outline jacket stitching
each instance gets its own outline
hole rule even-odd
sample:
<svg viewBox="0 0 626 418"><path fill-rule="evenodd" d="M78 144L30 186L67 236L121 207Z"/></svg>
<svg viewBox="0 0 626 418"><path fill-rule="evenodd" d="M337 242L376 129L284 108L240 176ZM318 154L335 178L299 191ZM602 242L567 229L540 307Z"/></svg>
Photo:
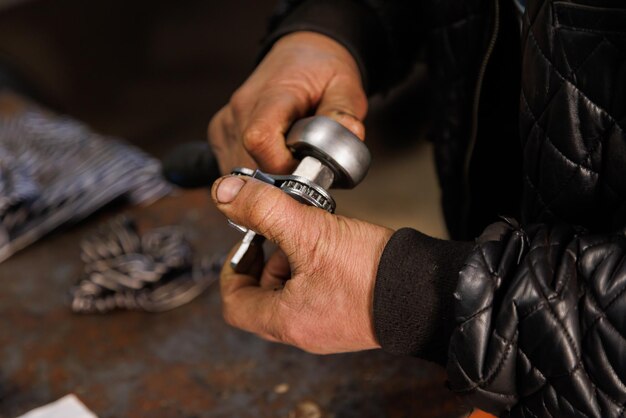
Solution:
<svg viewBox="0 0 626 418"><path fill-rule="evenodd" d="M626 293L626 285L621 287L619 293L609 302L605 308L600 304L595 294L590 287L587 293L591 302L595 304L599 311L598 315L588 327L585 333L582 337L582 342L587 338L598 324L601 319L606 319L608 324L610 324L619 337L626 342L626 337L615 327L606 313L617 300Z"/></svg>
<svg viewBox="0 0 626 418"><path fill-rule="evenodd" d="M476 264L470 263L472 262L466 262L468 263L464 264L462 271L465 270L466 267L471 267L471 268L479 270L482 269L483 266Z"/></svg>
<svg viewBox="0 0 626 418"><path fill-rule="evenodd" d="M466 381L471 382L471 385L464 388L455 389L451 388L454 392L459 393L469 393L475 391L476 387L475 384L474 379L470 377L463 367L462 363L459 360L454 350L454 344L449 353L449 362L454 365L456 365L458 370Z"/></svg>
<svg viewBox="0 0 626 418"><path fill-rule="evenodd" d="M569 405L572 409L577 411L584 416L588 416L573 406L564 396L559 394L554 387L554 385L550 382L550 378L559 378L563 377L570 376L574 373L579 369L584 370L584 366L581 361L577 362L576 366L570 371L565 374L561 375L553 375L548 377L536 366L533 363L530 359L525 353L522 348L518 346L518 352L525 357L533 369L537 371L541 376L544 380L544 384L543 384L536 390L532 393L519 398L519 400L526 399L534 395L538 394L541 390L545 390L547 387L551 387L555 392L557 398L561 399ZM544 408L548 411L548 409L544 402ZM595 384L594 387L595 390ZM542 400L543 403L543 397Z"/></svg>
<svg viewBox="0 0 626 418"><path fill-rule="evenodd" d="M497 377L500 371L508 357L512 349L513 344L517 341L517 333L513 340L509 341L504 339L502 340L506 341L506 346L505 350L503 354L498 361L493 370L487 372L487 377L483 379L476 383L477 387L485 388L487 386ZM493 278L496 275L490 265L484 252L483 246L479 246L480 252L486 267L487 267L491 274L490 276L493 288L496 289L495 284ZM501 396L513 396L515 395L510 395L498 394ZM493 335L498 336L495 330Z"/></svg>
<svg viewBox="0 0 626 418"><path fill-rule="evenodd" d="M536 370L539 374L543 380L543 383L534 391L519 398L518 402L521 403L523 399L527 399L538 394L542 391L545 391L546 387L551 385L548 379L540 369L536 366L533 363L528 356L519 345L517 348L519 354L528 361L532 370ZM532 415L535 416L525 404L523 407L527 408Z"/></svg>
<svg viewBox="0 0 626 418"><path fill-rule="evenodd" d="M608 43L615 48L615 47L606 37L602 36L601 38L591 51L574 70L570 68L570 72L569 76L574 80L577 80L577 73L596 53L605 42ZM583 158L588 161L589 166L591 167L591 154L602 144L602 140L607 132L610 132L616 123L614 119L611 125L603 131L601 135L588 139L595 139L596 143L589 148L583 140L583 143L587 151L587 155ZM539 120L543 114L551 104L552 98L556 96L561 87L565 84L563 79L562 83L544 108L539 117L535 118L536 123L539 124ZM548 138L552 143L553 146L560 152L552 140ZM532 111L526 99L525 99L530 111L532 115ZM580 90L576 85L572 84L575 87L576 91ZM558 38L562 45L561 37L559 36ZM538 44L535 48L539 49ZM567 50L562 47L563 51ZM542 126L544 133L546 132ZM590 168L589 170L596 171ZM567 54L565 54L566 58Z"/></svg>
<svg viewBox="0 0 626 418"><path fill-rule="evenodd" d="M558 41L560 50L563 51L563 55L565 63L565 64L571 76L574 72L573 70L572 72L572 67L570 61L568 53L567 55L567 50L564 44L563 39L560 32L556 31L555 30L554 37L555 41ZM552 10L554 14L554 2L552 5ZM555 13L555 18L557 17Z"/></svg>
<svg viewBox="0 0 626 418"><path fill-rule="evenodd" d="M604 390L595 384L594 383L594 388L599 392L600 392L609 400L616 406L622 407L623 409L624 405L609 394ZM608 372L613 375L616 379L622 383L622 386L624 386L623 382L622 382L620 377L615 370L612 363L609 360L606 354L606 350L604 350L604 345L602 345L604 356L607 361L609 369ZM617 335L623 339L625 338L618 332ZM587 355L588 361L592 361Z"/></svg>
<svg viewBox="0 0 626 418"><path fill-rule="evenodd" d="M532 21L532 23L528 17L528 13L525 13L524 15L528 23L529 31L531 27L533 27L542 11L543 8L547 5L547 1L545 0L544 0L538 8Z"/></svg>
<svg viewBox="0 0 626 418"><path fill-rule="evenodd" d="M531 28L528 31L529 36L527 37L532 40L534 46L549 66L559 78L562 81L554 95L563 87L564 83L569 83L574 88L574 92L581 95L585 99L592 105L596 107L601 111L607 115L623 132L624 130L617 122L615 117L613 117L610 113L588 97L580 88L565 77L560 72L557 68L552 62L546 55L540 46ZM589 57L595 50L594 50L582 61L586 61ZM540 114L539 118L542 116ZM576 71L581 67L579 67Z"/></svg>
<svg viewBox="0 0 626 418"><path fill-rule="evenodd" d="M534 314L542 310L548 302L544 300L540 300L542 301L538 302L532 307L527 311L523 312L521 316L520 317L519 321L522 322L527 319Z"/></svg>
<svg viewBox="0 0 626 418"><path fill-rule="evenodd" d="M552 95L546 102L543 108L538 115L533 118L537 124L547 110L552 104L553 100L558 94L561 90L565 84L564 81L566 77L561 77L559 86ZM575 77L577 73L596 51L602 43L604 39L601 39L591 52L590 52L576 68L575 70L570 70L570 76ZM534 46L544 58L547 61L551 64L551 62L543 53L533 35L533 41ZM530 112L534 115L532 110L525 97L524 97ZM522 85L522 95L526 96L525 92ZM551 66L555 69L554 65ZM574 86L576 89L578 88Z"/></svg>
<svg viewBox="0 0 626 418"><path fill-rule="evenodd" d="M585 375L587 375L582 358L579 358L573 366L569 369L562 373L556 374L551 375L550 377L555 379L559 379L563 378L572 377L576 372L581 371L585 373Z"/></svg>
<svg viewBox="0 0 626 418"><path fill-rule="evenodd" d="M602 312L605 312L610 309L612 305L616 302L618 298L622 296L626 291L626 284L618 289L616 295L610 299L606 306L602 306L599 302L595 297L595 293L590 286L590 292L593 296L595 301ZM622 256L618 265L614 269L611 274L611 279L613 279L615 274L619 271L621 267L626 260L626 256ZM616 250L614 248L608 255L604 257L603 262L607 258L614 254L615 254ZM600 261L592 273L594 275L601 262ZM586 283L593 278L585 278Z"/></svg>
<svg viewBox="0 0 626 418"><path fill-rule="evenodd" d="M543 133L545 138L558 153L563 158L568 162L592 174L600 174L592 168L584 166L581 164L566 156L554 143L547 133L544 127L540 123L539 121L545 112L552 104L553 99L557 96L560 91L565 84L564 79L562 79L561 83L538 116L535 115L528 101L523 88L521 96L528 110L533 121L533 124L529 131L528 135L530 135L535 127L540 128ZM583 159L589 158L591 152L587 146L584 146L587 152ZM613 125L612 125L602 133L610 131ZM578 68L572 73L575 74L578 70ZM616 120L611 120L614 125ZM579 89L574 86L576 91ZM541 52L538 46L537 49ZM590 54L586 59L589 58Z"/></svg>
<svg viewBox="0 0 626 418"><path fill-rule="evenodd" d="M517 395L511 394L503 394L498 392L494 392L488 389L488 387L499 374L505 362L508 358L512 351L513 344L517 341L517 334L515 340L507 343L503 352L493 370L487 372L487 377L483 379L479 379L478 382L473 382L473 379L468 379L474 383L467 388L458 390L457 393L468 393L476 391L479 388L490 392L488 393L510 399L518 399Z"/></svg>
<svg viewBox="0 0 626 418"><path fill-rule="evenodd" d="M549 202L549 203L544 199L539 190L535 185L529 175L528 172L524 172L524 179L532 189L543 207L541 212L539 216L544 213L548 213L556 219L563 219L559 216L558 216L548 207L556 201L560 194L560 193ZM602 185L607 188L608 191L612 193L616 196L623 196L615 190L608 182L604 181ZM565 181L561 187L565 186L568 182L572 180L572 177L571 177ZM608 127L607 132L615 126L615 121L613 121L613 125L609 128Z"/></svg>
<svg viewBox="0 0 626 418"><path fill-rule="evenodd" d="M549 202L547 202L547 206L551 206L556 203L559 197L565 193L566 189L576 177L577 171L574 169L570 175L565 179L562 182L558 188L559 191L553 196ZM541 217L546 210L544 207L539 216ZM546 136L547 141L543 142L550 142Z"/></svg>
<svg viewBox="0 0 626 418"><path fill-rule="evenodd" d="M554 242L548 243L545 239L543 243L539 243L531 247L530 250L534 252L539 251L543 249L548 249L552 247L558 247L562 246L562 243L558 242Z"/></svg>
<svg viewBox="0 0 626 418"><path fill-rule="evenodd" d="M626 34L625 32L616 31L596 30L589 29L585 28L577 27L561 24L559 24L559 29L580 32L590 33L598 36L602 36L606 34L611 35L625 36Z"/></svg>
<svg viewBox="0 0 626 418"><path fill-rule="evenodd" d="M581 359L580 353L574 340L571 336L562 322L561 318L558 317L554 311L552 306L548 303L546 312L555 320L558 327L561 331L568 342L570 347L572 348L575 354L577 359ZM535 266L529 262L533 268L529 269L530 277L536 288L545 300L547 298L539 282L539 278L537 274L534 269ZM562 293L558 296L562 299ZM572 279L568 279L568 281Z"/></svg>
<svg viewBox="0 0 626 418"><path fill-rule="evenodd" d="M622 407L622 414L624 406L603 390L595 385L595 383L590 379L582 361L582 357L576 352L578 360L576 366L569 371L565 376L573 375L579 368L587 376L589 381L593 386L595 390L600 392L616 406ZM595 303L601 312L592 325L591 324L581 340L581 343L590 334L591 330L602 317L606 318L608 323L621 338L626 341L626 338L620 333L606 316L602 309L601 304L596 300L594 292L588 292L593 303ZM557 322L559 326L564 333L574 351L577 351L571 338L564 328L559 319L555 315L550 306L548 306L549 312L553 318L557 319ZM620 290L619 294L607 305L607 310L617 298L626 292L626 286L623 286ZM562 377L564 376L556 375L553 377ZM563 397L557 393L557 394L561 399ZM599 243L592 246L600 245Z"/></svg>
<svg viewBox="0 0 626 418"><path fill-rule="evenodd" d="M592 105L598 108L598 109L609 117L622 132L626 131L617 121L617 118L615 117L605 109L594 101L589 98L580 88L565 77L560 72L557 68L552 62L545 54L539 44L531 28L528 30L530 40L531 38L535 46L540 54L547 63L553 70L556 75L565 83L569 84L574 88L574 92L580 95Z"/></svg>
<svg viewBox="0 0 626 418"><path fill-rule="evenodd" d="M575 169L577 168L587 173L587 174L599 177L599 173L574 161L561 152L557 146L553 142L547 134L543 127L539 123L532 111L528 102L523 92L521 96L529 111L530 115L534 122L533 125L529 131L529 135L536 126L543 131L544 143L548 142L551 147L557 152L557 155L568 163L575 167L571 167ZM566 178L558 188L560 191L547 202L543 199L541 199L544 207L542 211L539 215L540 216L547 211L549 206L550 206L565 192L565 188L574 178L576 174L576 170L571 175ZM590 159L591 151L586 147L587 154L582 158L586 159ZM612 190L612 188L609 184L603 183L608 188ZM539 193L538 189L533 184L533 188ZM612 126L605 131L606 132L610 131ZM524 175L529 178L527 173Z"/></svg>
<svg viewBox="0 0 626 418"><path fill-rule="evenodd" d="M541 213L545 212L549 214L556 220L562 220L562 218L554 213L547 205L538 188L534 184L527 173L524 174L524 179L534 192L534 195L539 199L540 203L543 207Z"/></svg>
<svg viewBox="0 0 626 418"><path fill-rule="evenodd" d="M598 393L602 394L605 398L615 406L619 407L620 411L621 411L619 415L622 415L624 411L625 405L624 405L620 402L607 393L601 388L596 385L590 377L588 373L587 372L587 376L589 377L589 382L592 386L596 394L596 398L598 397Z"/></svg>
<svg viewBox="0 0 626 418"><path fill-rule="evenodd" d="M594 106L608 117L622 133L626 132L626 129L619 124L618 118L598 104L598 103L588 97L580 88L575 85L572 81L565 78L564 81L569 84L574 88L574 92L579 95L588 102L590 106ZM555 68L555 71L559 77L562 77L559 72Z"/></svg>
<svg viewBox="0 0 626 418"><path fill-rule="evenodd" d="M610 132L614 126L614 121L602 134L595 136L586 138L588 140L592 140L595 142L589 146L585 145L587 149L587 156L585 157L586 161L585 161L588 166L593 166L592 158L592 154L594 154L603 144L604 137L606 133ZM601 163L599 168L598 168L597 172L599 176L601 169Z"/></svg>
<svg viewBox="0 0 626 418"><path fill-rule="evenodd" d="M523 397L527 397L531 396L539 391L543 387L544 387L547 382L548 384L548 379L542 371L536 366L533 363L529 357L521 347L518 347L518 350L519 354L527 360L530 365L532 369L536 370L541 376L544 380L544 384L541 385L536 391L526 395Z"/></svg>
<svg viewBox="0 0 626 418"><path fill-rule="evenodd" d="M482 259L490 274L490 278L493 286L495 284L493 278L495 274L494 270L491 264L488 260L486 255L484 251L484 247L482 245L477 248L479 248ZM494 288L495 290L495 285Z"/></svg>
<svg viewBox="0 0 626 418"><path fill-rule="evenodd" d="M548 213L556 219L562 220L562 218L554 213L550 208L565 191L565 187L573 180L577 172L573 171L571 175L562 182L558 188L559 192L555 195L551 197L550 201L546 201L541 195L540 191L534 184L527 173L523 173L525 178L540 200L543 207L538 215L540 218L544 213ZM611 185L605 182L601 183L610 191L618 196L622 196L613 190ZM589 170L591 175L592 174L599 176L599 173L593 172L593 170ZM564 157L569 163L577 164L565 157ZM553 147L558 150L549 140L550 139L545 136Z"/></svg>
<svg viewBox="0 0 626 418"><path fill-rule="evenodd" d="M526 95L522 95L523 100L524 98L524 103L528 109L532 119L533 119L533 126L529 131L529 136L535 128L539 128L543 133L545 139L558 154L558 155L568 163L572 164L574 167L579 168L584 171L591 175L599 175L599 173L593 169L582 165L582 164L575 161L564 154L554 143L550 138L545 129L545 128L540 125L539 120L535 117L525 96ZM591 154L587 148L587 154L582 158L587 158Z"/></svg>
<svg viewBox="0 0 626 418"><path fill-rule="evenodd" d="M576 68L576 69L571 71L570 74L571 78L575 78L577 73L590 59L599 49L602 44L604 43L605 39L603 36L599 41L592 50L582 61ZM561 48L564 50L565 52L565 48Z"/></svg>
<svg viewBox="0 0 626 418"><path fill-rule="evenodd" d="M462 321L462 322L458 323L457 327L460 328L467 324L469 322L474 319L481 314L490 309L494 306L493 305L492 302L486 306L473 313L467 318Z"/></svg>
<svg viewBox="0 0 626 418"><path fill-rule="evenodd" d="M587 252L593 249L612 243L612 241L609 237L609 239L605 239L601 241L592 243L587 245L583 248L582 247L580 251L581 253L581 258L584 257ZM590 275L594 274L598 266L596 266Z"/></svg>
<svg viewBox="0 0 626 418"><path fill-rule="evenodd" d="M538 418L538 416L532 412L528 406L524 405L522 407L522 411L524 411L524 410L530 414L533 418Z"/></svg>
<svg viewBox="0 0 626 418"><path fill-rule="evenodd" d="M512 399L516 401L518 397L516 395L497 393L499 392L494 392L484 387L481 387L478 382L475 382L465 371L461 365L461 363L455 353L451 350L450 355L454 359L459 371L462 373L466 380L467 380L473 383L466 388L458 389L451 389L455 392L461 394L468 395L475 392L479 389L489 392L492 396L497 396L508 399Z"/></svg>
<svg viewBox="0 0 626 418"><path fill-rule="evenodd" d="M574 407L569 400L562 395L558 393L554 386L546 376L537 368L533 366L545 379L545 382L533 395L537 394L543 389L545 391L548 387L553 389L554 393L558 400L561 400L569 406L572 410L576 411L582 415L582 416L586 417L588 416L577 408ZM541 400L542 404L545 411L552 416L549 411L549 409L545 403L544 397L542 395ZM524 397L520 398L520 401L531 396L533 396L529 395ZM523 407L527 407L524 404ZM595 384L594 387L595 390Z"/></svg>

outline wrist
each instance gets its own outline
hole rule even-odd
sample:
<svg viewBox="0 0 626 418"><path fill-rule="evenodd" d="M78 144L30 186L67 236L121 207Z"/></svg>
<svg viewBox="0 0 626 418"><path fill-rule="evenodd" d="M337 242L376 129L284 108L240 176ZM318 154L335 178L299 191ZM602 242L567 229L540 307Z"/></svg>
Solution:
<svg viewBox="0 0 626 418"><path fill-rule="evenodd" d="M335 58L352 69L360 78L359 67L355 58L345 46L331 37L314 31L296 31L284 35L277 40L272 47L270 53L276 50L281 51L296 51L299 55L306 54L324 54L328 57Z"/></svg>
<svg viewBox="0 0 626 418"><path fill-rule="evenodd" d="M305 0L273 17L270 27L270 31L263 43L261 56L265 55L272 45L279 39L287 34L305 31L315 32L333 39L350 51L350 55L357 63L363 84L371 93L377 90L381 75L385 72L385 64L387 56L387 34L378 15L373 8L364 3L351 0Z"/></svg>
<svg viewBox="0 0 626 418"><path fill-rule="evenodd" d="M435 239L412 229L405 228L395 232L384 249L378 269L374 294L374 320L376 336L383 349L393 354L410 355L445 365L449 340L454 324L454 293L460 271L474 245L470 242L461 242Z"/></svg>

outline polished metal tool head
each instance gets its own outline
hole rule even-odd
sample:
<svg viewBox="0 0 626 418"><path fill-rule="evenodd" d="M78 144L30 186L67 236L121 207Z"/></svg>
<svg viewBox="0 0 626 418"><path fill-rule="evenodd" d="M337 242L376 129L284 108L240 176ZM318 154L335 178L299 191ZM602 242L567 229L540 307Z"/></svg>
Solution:
<svg viewBox="0 0 626 418"><path fill-rule="evenodd" d="M339 123L325 116L315 116L300 120L293 125L286 137L286 143L296 158L304 161L305 157L313 157L334 172L333 188L342 188L349 189L354 187L361 182L367 173L371 160L370 152L363 142L349 130Z"/></svg>
<svg viewBox="0 0 626 418"><path fill-rule="evenodd" d="M291 175L271 175L244 168L234 169L233 174L253 177L279 188L298 201L333 213L335 209L335 201L327 190L331 188L352 188L362 181L368 171L371 159L369 151L363 142L344 126L329 118L322 116L314 116L296 122L286 136L286 144L300 162ZM240 246L231 259L231 268L240 273L246 273L262 245L263 239L255 233L231 222L233 226L246 234Z"/></svg>

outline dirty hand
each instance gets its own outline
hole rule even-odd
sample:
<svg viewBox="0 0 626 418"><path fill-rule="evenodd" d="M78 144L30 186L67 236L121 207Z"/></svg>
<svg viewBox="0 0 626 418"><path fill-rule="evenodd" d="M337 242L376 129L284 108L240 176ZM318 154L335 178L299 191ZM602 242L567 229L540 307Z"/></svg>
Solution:
<svg viewBox="0 0 626 418"><path fill-rule="evenodd" d="M361 122L367 112L367 100L361 82L360 74L355 60L343 46L326 36L311 32L295 32L278 40L253 73L233 95L229 103L214 116L209 125L208 137L218 160L220 170L224 175L236 167L257 167L269 173L282 174L289 172L295 165L291 154L285 145L284 135L295 120L308 115L314 110L316 114L331 117L348 128L360 138L364 139L364 128Z"/></svg>
<svg viewBox="0 0 626 418"><path fill-rule="evenodd" d="M266 339L293 345L307 351L322 354L363 350L380 347L373 333L373 293L378 263L385 245L392 234L391 230L368 223L331 214L320 209L301 204L277 188L251 178L228 176L217 180L212 189L212 197L220 211L236 223L254 230L278 245L278 249L263 266L261 258L251 274L238 274L227 264L221 272L221 287L224 319L233 326L252 332Z"/></svg>

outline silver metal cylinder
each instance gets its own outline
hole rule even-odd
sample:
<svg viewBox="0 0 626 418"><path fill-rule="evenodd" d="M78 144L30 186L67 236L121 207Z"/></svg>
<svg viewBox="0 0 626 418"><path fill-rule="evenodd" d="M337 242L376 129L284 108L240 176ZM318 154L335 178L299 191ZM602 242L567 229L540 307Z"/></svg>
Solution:
<svg viewBox="0 0 626 418"><path fill-rule="evenodd" d="M286 137L286 143L296 158L303 159L307 157L313 157L334 172L333 188L353 188L363 180L370 166L371 158L369 150L359 138L341 124L325 116L315 116L299 120L293 126Z"/></svg>

